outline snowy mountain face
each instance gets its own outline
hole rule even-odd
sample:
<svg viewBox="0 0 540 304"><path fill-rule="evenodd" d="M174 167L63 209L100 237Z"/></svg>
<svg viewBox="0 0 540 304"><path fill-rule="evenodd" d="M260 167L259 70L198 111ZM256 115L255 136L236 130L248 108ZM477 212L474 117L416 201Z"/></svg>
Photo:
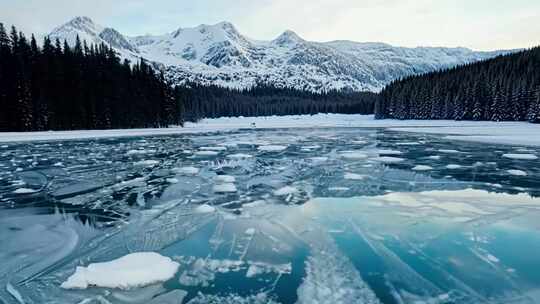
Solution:
<svg viewBox="0 0 540 304"><path fill-rule="evenodd" d="M192 28L181 28L165 35L128 37L111 28L107 28L97 25L88 17L78 17L55 29L49 36L53 38L67 39L71 45L77 36L89 43L105 43L113 47L121 57L134 61L142 58L160 64L167 78L177 85L192 82L238 88L247 88L259 83L266 83L281 87L291 87L314 91L337 89L360 91L378 91L391 81L409 75L423 73L490 58L505 52L477 52L463 48L403 48L381 43L361 43L349 41L317 42L306 41L290 30L271 41L257 41L247 38L240 34L232 24L224 22L213 25L202 25Z"/></svg>

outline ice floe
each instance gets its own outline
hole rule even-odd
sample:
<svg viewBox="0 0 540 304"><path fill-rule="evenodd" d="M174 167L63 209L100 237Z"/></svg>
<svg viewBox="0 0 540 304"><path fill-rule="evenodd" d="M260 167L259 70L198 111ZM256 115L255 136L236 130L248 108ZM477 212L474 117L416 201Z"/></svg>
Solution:
<svg viewBox="0 0 540 304"><path fill-rule="evenodd" d="M379 157L371 158L371 160L384 163L397 163L405 161L406 160L402 158L392 157L383 156Z"/></svg>
<svg viewBox="0 0 540 304"><path fill-rule="evenodd" d="M224 175L219 175L215 176L214 180L219 183L234 183L236 180L234 176Z"/></svg>
<svg viewBox="0 0 540 304"><path fill-rule="evenodd" d="M169 258L154 252L136 252L108 262L96 263L91 264L86 267L78 266L75 271L60 287L67 289L85 289L92 286L99 287L126 289L140 287L169 280L175 275L179 267L179 263L173 261Z"/></svg>
<svg viewBox="0 0 540 304"><path fill-rule="evenodd" d="M426 171L433 170L433 167L425 165L418 165L414 167L413 166L412 170L417 171Z"/></svg>
<svg viewBox="0 0 540 304"><path fill-rule="evenodd" d="M199 172L199 168L188 166L190 167L185 167L177 168L173 169L173 171L179 174L186 175L197 175Z"/></svg>
<svg viewBox="0 0 540 304"><path fill-rule="evenodd" d="M149 167L153 167L159 164L159 161L157 160L142 160L144 161L135 162L134 165L139 166Z"/></svg>
<svg viewBox="0 0 540 304"><path fill-rule="evenodd" d="M280 152L285 150L286 148L287 150L287 146L279 145L265 145L263 146L259 146L258 149L259 151L266 152Z"/></svg>
<svg viewBox="0 0 540 304"><path fill-rule="evenodd" d="M534 154L521 154L513 153L509 153L507 154L506 154L501 155L505 158L519 160L535 160L539 158Z"/></svg>
<svg viewBox="0 0 540 304"><path fill-rule="evenodd" d="M237 192L237 188L236 188L235 184L231 183L220 183L222 184L217 184L213 186L213 191L217 193L232 193Z"/></svg>
<svg viewBox="0 0 540 304"><path fill-rule="evenodd" d="M344 179L353 180L363 180L369 177L366 175L357 174L353 173L345 173L344 175Z"/></svg>
<svg viewBox="0 0 540 304"><path fill-rule="evenodd" d="M522 170L510 169L512 170L507 170L507 173L514 176L526 176L528 175L527 172L526 172Z"/></svg>
<svg viewBox="0 0 540 304"><path fill-rule="evenodd" d="M14 194L30 194L38 192L36 191L38 190L27 188L19 188L13 191Z"/></svg>
<svg viewBox="0 0 540 304"><path fill-rule="evenodd" d="M227 155L227 158L232 159L248 159L253 157L252 155L248 154L240 153L235 154Z"/></svg>

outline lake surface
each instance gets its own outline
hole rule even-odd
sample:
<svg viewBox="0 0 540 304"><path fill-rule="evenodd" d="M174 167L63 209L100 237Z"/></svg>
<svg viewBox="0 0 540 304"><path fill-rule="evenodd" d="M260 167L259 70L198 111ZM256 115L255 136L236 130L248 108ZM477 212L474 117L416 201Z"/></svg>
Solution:
<svg viewBox="0 0 540 304"><path fill-rule="evenodd" d="M338 128L332 129L262 129L191 135L0 144L0 303L150 303L159 296L168 295L168 303L540 303L540 165L538 148L470 143L446 140L439 136L386 131L382 129ZM131 252L155 251L181 264L177 275L166 282L128 290L110 288L64 289L59 286L80 266L116 259ZM182 301L173 297L175 289L187 292Z"/></svg>

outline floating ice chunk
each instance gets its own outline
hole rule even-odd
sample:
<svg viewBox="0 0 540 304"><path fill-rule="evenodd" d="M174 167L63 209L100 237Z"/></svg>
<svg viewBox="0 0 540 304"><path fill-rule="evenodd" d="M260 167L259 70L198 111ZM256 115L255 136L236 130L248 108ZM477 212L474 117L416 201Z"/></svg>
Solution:
<svg viewBox="0 0 540 304"><path fill-rule="evenodd" d="M130 150L126 152L126 155L130 156L133 155L140 155L154 153L157 151L153 150L139 149L137 150Z"/></svg>
<svg viewBox="0 0 540 304"><path fill-rule="evenodd" d="M228 149L224 146L216 146L214 147L200 147L199 150L206 151L224 151Z"/></svg>
<svg viewBox="0 0 540 304"><path fill-rule="evenodd" d="M499 259L491 254L487 254L486 257L488 260L494 263L499 263L500 261Z"/></svg>
<svg viewBox="0 0 540 304"><path fill-rule="evenodd" d="M290 194L294 194L298 192L298 189L294 187L288 186L284 186L286 187L283 187L274 191L274 195L279 196L285 196Z"/></svg>
<svg viewBox="0 0 540 304"><path fill-rule="evenodd" d="M367 141L363 140L355 140L351 142L354 144L361 145L369 143Z"/></svg>
<svg viewBox="0 0 540 304"><path fill-rule="evenodd" d="M319 149L322 147L319 145L313 145L311 146L303 146L302 149L311 150Z"/></svg>
<svg viewBox="0 0 540 304"><path fill-rule="evenodd" d="M511 169L513 170L507 170L507 171L510 175L519 176L526 176L528 175L527 172L521 170L517 170Z"/></svg>
<svg viewBox="0 0 540 304"><path fill-rule="evenodd" d="M344 175L344 179L353 180L363 180L367 178L368 177L367 175L363 175L352 173L345 173Z"/></svg>
<svg viewBox="0 0 540 304"><path fill-rule="evenodd" d="M12 192L15 194L28 194L35 193L38 191L33 189L27 188L19 188Z"/></svg>
<svg viewBox="0 0 540 304"><path fill-rule="evenodd" d="M383 155L402 155L403 153L403 152L395 150L387 150L383 149L381 150L376 150L375 153Z"/></svg>
<svg viewBox="0 0 540 304"><path fill-rule="evenodd" d="M219 193L230 193L237 192L237 190L236 186L232 183L224 183L222 184L218 184L214 185L213 190L214 192Z"/></svg>
<svg viewBox="0 0 540 304"><path fill-rule="evenodd" d="M271 264L259 262L251 262L246 273L246 278L252 278L259 275L264 274L272 273L283 274L290 274L292 271L292 263L284 264Z"/></svg>
<svg viewBox="0 0 540 304"><path fill-rule="evenodd" d="M135 165L138 166L151 167L155 166L159 164L159 161L155 160L144 160L142 161L136 162Z"/></svg>
<svg viewBox="0 0 540 304"><path fill-rule="evenodd" d="M187 296L188 292L183 290L182 290L177 289L172 291L158 296L152 299L152 300L146 303L150 304L179 304L183 303L184 298Z"/></svg>
<svg viewBox="0 0 540 304"><path fill-rule="evenodd" d="M224 175L218 175L213 179L217 182L222 183L234 183L236 180L234 176Z"/></svg>
<svg viewBox="0 0 540 304"><path fill-rule="evenodd" d="M256 232L255 228L249 228L245 230L245 234L250 235L254 235Z"/></svg>
<svg viewBox="0 0 540 304"><path fill-rule="evenodd" d="M439 149L438 151L442 153L453 154L461 153L460 151L451 149Z"/></svg>
<svg viewBox="0 0 540 304"><path fill-rule="evenodd" d="M388 157L382 156L384 157L380 157L372 158L372 160L385 163L397 163L402 162L405 160L402 158L392 157Z"/></svg>
<svg viewBox="0 0 540 304"><path fill-rule="evenodd" d="M187 175L195 175L199 173L199 169L195 167L180 167L182 168L178 168L174 169L174 171L180 174Z"/></svg>
<svg viewBox="0 0 540 304"><path fill-rule="evenodd" d="M154 252L139 252L126 255L118 259L107 262L90 264L88 267L77 267L74 274L69 277L60 287L67 289L85 289L91 286L126 289L145 286L155 283L167 281L173 277L179 268L179 264L166 257Z"/></svg>
<svg viewBox="0 0 540 304"><path fill-rule="evenodd" d="M194 153L197 156L216 156L220 153L216 151L208 151L204 150L202 151L198 151Z"/></svg>
<svg viewBox="0 0 540 304"><path fill-rule="evenodd" d="M166 181L167 182L171 184L175 184L179 182L179 180L175 178L167 178Z"/></svg>
<svg viewBox="0 0 540 304"><path fill-rule="evenodd" d="M337 192L346 191L350 190L350 188L346 187L329 187L328 189L329 191L333 191Z"/></svg>
<svg viewBox="0 0 540 304"><path fill-rule="evenodd" d="M227 158L234 159L246 159L251 158L254 156L247 154L239 153L237 154L232 154L227 156Z"/></svg>
<svg viewBox="0 0 540 304"><path fill-rule="evenodd" d="M398 142L400 143L396 143L396 145L401 146L412 146L419 145L422 143L416 142Z"/></svg>
<svg viewBox="0 0 540 304"><path fill-rule="evenodd" d="M366 153L358 151L344 151L340 152L341 157L347 159L365 159L369 156Z"/></svg>
<svg viewBox="0 0 540 304"><path fill-rule="evenodd" d="M288 148L286 147L288 146L276 145L267 145L263 146L259 146L258 149L259 151L266 152L280 152Z"/></svg>
<svg viewBox="0 0 540 304"><path fill-rule="evenodd" d="M503 157L506 158L520 160L535 160L539 158L534 154L503 154Z"/></svg>
<svg viewBox="0 0 540 304"><path fill-rule="evenodd" d="M434 169L430 166L424 165L418 165L414 167L413 166L412 170L417 171L428 171Z"/></svg>
<svg viewBox="0 0 540 304"><path fill-rule="evenodd" d="M203 204L195 208L195 212L198 213L212 213L216 211L215 207L211 206L207 204Z"/></svg>
<svg viewBox="0 0 540 304"><path fill-rule="evenodd" d="M450 170L458 169L462 168L462 166L457 164L450 164L445 167L448 169L452 169Z"/></svg>

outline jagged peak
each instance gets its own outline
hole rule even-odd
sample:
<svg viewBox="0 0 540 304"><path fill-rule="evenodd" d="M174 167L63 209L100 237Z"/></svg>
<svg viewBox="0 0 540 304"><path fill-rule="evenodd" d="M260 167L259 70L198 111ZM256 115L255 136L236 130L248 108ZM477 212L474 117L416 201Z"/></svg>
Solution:
<svg viewBox="0 0 540 304"><path fill-rule="evenodd" d="M303 40L298 34L291 30L286 30L279 36L275 39L274 38L273 43L281 46L290 45L296 45L296 44L304 42L304 38Z"/></svg>

